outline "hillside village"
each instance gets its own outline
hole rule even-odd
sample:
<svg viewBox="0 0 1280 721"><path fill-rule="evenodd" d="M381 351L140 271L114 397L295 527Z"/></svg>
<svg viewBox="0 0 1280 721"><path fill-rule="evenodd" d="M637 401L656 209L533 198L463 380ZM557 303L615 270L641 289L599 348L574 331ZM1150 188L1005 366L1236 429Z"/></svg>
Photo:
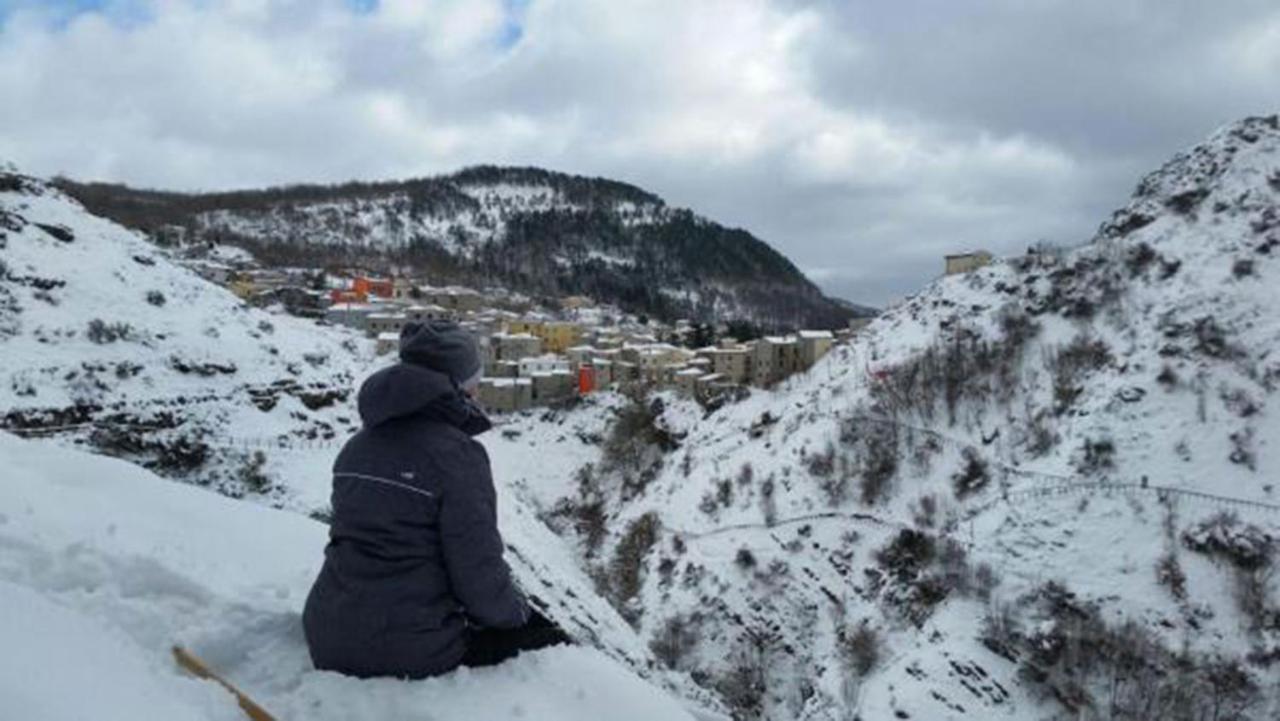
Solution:
<svg viewBox="0 0 1280 721"><path fill-rule="evenodd" d="M584 296L567 296L542 305L523 295L502 289L479 290L458 286L437 287L409 275L376 278L357 269L322 271L306 269L263 269L245 252L223 246L191 248L167 235L155 239L192 256L182 262L209 280L224 285L252 306L274 307L324 324L351 327L374 339L378 355L394 354L402 328L408 323L445 319L455 321L475 335L486 363L477 399L490 411L504 413L557 404L602 390L669 390L709 405L740 395L746 387L769 388L811 367L838 343L844 343L872 317L856 317L840 330L806 329L781 335L763 335L751 324L698 323L685 319L670 324L629 314ZM969 263L964 270L980 267L981 263Z"/></svg>

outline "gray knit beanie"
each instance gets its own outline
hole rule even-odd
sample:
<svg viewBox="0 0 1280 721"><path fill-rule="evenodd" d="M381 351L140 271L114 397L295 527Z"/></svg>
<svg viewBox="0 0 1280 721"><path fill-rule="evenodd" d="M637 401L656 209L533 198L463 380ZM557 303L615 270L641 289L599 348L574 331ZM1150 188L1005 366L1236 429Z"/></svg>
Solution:
<svg viewBox="0 0 1280 721"><path fill-rule="evenodd" d="M424 323L412 322L406 324L401 332L399 343L399 356L403 362L417 364L446 374L461 388L478 381L482 371L482 367L474 335L459 327L457 323L445 320L432 320Z"/></svg>

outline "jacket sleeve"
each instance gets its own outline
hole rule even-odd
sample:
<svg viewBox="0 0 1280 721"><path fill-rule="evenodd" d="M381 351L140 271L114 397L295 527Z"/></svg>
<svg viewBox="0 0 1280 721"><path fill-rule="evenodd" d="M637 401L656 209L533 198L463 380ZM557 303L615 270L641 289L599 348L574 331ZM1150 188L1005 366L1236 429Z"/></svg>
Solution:
<svg viewBox="0 0 1280 721"><path fill-rule="evenodd" d="M504 545L497 527L496 496L487 455L483 447L473 441L466 441L442 461L442 495L439 519L445 563L454 593L471 619L482 627L513 628L523 625L529 617L528 603L512 579L510 570L503 558Z"/></svg>

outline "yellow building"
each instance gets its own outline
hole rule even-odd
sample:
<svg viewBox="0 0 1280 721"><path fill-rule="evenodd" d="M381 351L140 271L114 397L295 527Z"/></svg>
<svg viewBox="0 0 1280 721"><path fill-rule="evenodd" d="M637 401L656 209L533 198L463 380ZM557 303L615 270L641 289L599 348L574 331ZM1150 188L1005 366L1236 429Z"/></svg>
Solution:
<svg viewBox="0 0 1280 721"><path fill-rule="evenodd" d="M580 344L583 336L583 329L578 323L554 321L517 320L509 322L507 332L511 334L529 334L541 339L544 352L559 354L563 354L570 348Z"/></svg>

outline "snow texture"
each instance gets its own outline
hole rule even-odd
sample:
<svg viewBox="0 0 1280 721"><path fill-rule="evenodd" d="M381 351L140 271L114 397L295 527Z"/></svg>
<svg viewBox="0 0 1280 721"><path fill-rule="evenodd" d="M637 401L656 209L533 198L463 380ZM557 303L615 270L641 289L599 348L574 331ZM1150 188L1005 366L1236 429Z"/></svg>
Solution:
<svg viewBox="0 0 1280 721"><path fill-rule="evenodd" d="M359 680L312 669L301 634L299 611L319 563L327 528L305 517L236 501L161 479L128 463L0 434L0 463L7 471L0 491L0 603L6 611L0 617L0 717L52 721L72 718L229 720L242 718L233 698L214 684L185 677L169 656L170 645L178 642L195 652L279 718L345 719L510 718L567 719L693 719L677 702L594 649L579 646L553 648L526 654L497 668L463 670L429 681Z"/></svg>

